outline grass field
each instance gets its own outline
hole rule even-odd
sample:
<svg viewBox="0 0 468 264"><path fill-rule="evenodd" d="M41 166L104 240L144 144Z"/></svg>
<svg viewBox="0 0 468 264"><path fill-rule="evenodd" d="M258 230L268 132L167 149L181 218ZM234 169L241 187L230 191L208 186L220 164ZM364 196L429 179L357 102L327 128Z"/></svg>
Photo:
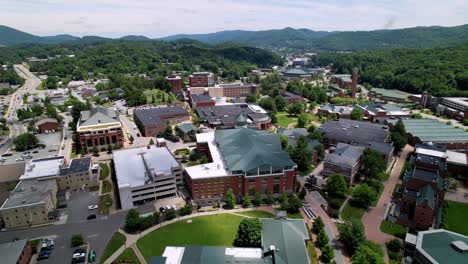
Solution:
<svg viewBox="0 0 468 264"><path fill-rule="evenodd" d="M302 214L301 216L300 212L298 212L293 214L291 213L287 213L287 217L293 219L303 219Z"/></svg>
<svg viewBox="0 0 468 264"><path fill-rule="evenodd" d="M252 210L254 211L248 211L236 213L239 214L251 217L260 218L273 218L274 216L274 215L268 212L264 211L256 210Z"/></svg>
<svg viewBox="0 0 468 264"><path fill-rule="evenodd" d="M110 194L105 194L100 196L99 197L99 209L101 214L109 214L110 210L110 209L112 206L113 202L112 198Z"/></svg>
<svg viewBox="0 0 468 264"><path fill-rule="evenodd" d="M350 221L355 220L360 221L365 211L365 209L351 205L353 204L349 202L347 202L343 209L341 213L341 216L343 220Z"/></svg>
<svg viewBox="0 0 468 264"><path fill-rule="evenodd" d="M100 168L100 177L99 175L100 180L103 180L107 178L109 174L109 169L108 165L104 163L101 163L99 164Z"/></svg>
<svg viewBox="0 0 468 264"><path fill-rule="evenodd" d="M282 127L287 128L289 124L296 124L297 122L297 117L293 116L291 116L286 112L278 112L276 115L276 116L278 120L278 126Z"/></svg>
<svg viewBox="0 0 468 264"><path fill-rule="evenodd" d="M404 239L408 230L407 229L405 226L395 223L390 222L390 221L385 220L381 222L380 229L383 232L400 238Z"/></svg>
<svg viewBox="0 0 468 264"><path fill-rule="evenodd" d="M137 264L141 264L141 263L132 248L126 248L122 253L114 262L115 263L128 263Z"/></svg>
<svg viewBox="0 0 468 264"><path fill-rule="evenodd" d="M142 93L144 94L146 98L147 104L160 104L171 103L175 101L175 97L173 95L169 94L164 91L156 89L151 89L153 90L146 90Z"/></svg>
<svg viewBox="0 0 468 264"><path fill-rule="evenodd" d="M443 224L445 229L459 233L464 235L468 235L468 226L466 222L468 218L468 203L463 203L451 201L446 201L447 205L443 210Z"/></svg>
<svg viewBox="0 0 468 264"><path fill-rule="evenodd" d="M161 256L166 246L200 245L225 246L232 246L234 240L237 232L238 226L243 218L230 214L221 214L219 215L202 216L191 218L192 222L180 221L158 229L138 240L137 245L140 251L147 261L152 256Z"/></svg>
<svg viewBox="0 0 468 264"><path fill-rule="evenodd" d="M103 262L107 259L118 249L126 242L126 238L124 235L119 232L115 232L112 237L109 241L105 249L101 259L100 262L101 263L105 263Z"/></svg>
<svg viewBox="0 0 468 264"><path fill-rule="evenodd" d="M112 188L112 186L110 182L108 181L103 181L102 184L102 191L101 193L103 194L111 192Z"/></svg>

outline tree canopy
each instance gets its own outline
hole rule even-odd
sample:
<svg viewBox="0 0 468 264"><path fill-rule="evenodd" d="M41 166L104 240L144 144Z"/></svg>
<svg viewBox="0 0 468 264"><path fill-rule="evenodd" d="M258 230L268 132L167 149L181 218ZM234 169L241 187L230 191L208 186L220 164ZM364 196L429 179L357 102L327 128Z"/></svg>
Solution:
<svg viewBox="0 0 468 264"><path fill-rule="evenodd" d="M243 219L239 225L236 237L233 244L237 247L261 247L261 238L262 224L258 218L246 218L248 219Z"/></svg>
<svg viewBox="0 0 468 264"><path fill-rule="evenodd" d="M326 181L327 183L326 187L327 191L331 196L336 197L345 197L348 191L348 185L343 175L339 174L333 174L328 177Z"/></svg>
<svg viewBox="0 0 468 264"><path fill-rule="evenodd" d="M386 162L384 158L381 153L376 150L370 148L366 148L363 153L362 160L362 172L363 172L366 179L378 179L380 173L385 171L386 169Z"/></svg>

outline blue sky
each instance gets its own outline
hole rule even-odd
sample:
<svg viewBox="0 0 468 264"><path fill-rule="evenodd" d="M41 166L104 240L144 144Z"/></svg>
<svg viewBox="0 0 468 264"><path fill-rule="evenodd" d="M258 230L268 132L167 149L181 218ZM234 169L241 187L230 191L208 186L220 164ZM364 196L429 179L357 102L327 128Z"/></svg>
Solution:
<svg viewBox="0 0 468 264"><path fill-rule="evenodd" d="M468 0L361 0L330 0L326 1L306 0L176 0L169 1L163 0L8 0L0 0L0 25L5 25L37 35L73 34L78 36L89 35L97 35L111 37L117 37L130 34L145 35L151 37L158 37L181 33L206 33L227 30L241 29L248 30L261 30L289 27L331 31L370 30L388 28L399 28L436 25L447 26L468 24Z"/></svg>

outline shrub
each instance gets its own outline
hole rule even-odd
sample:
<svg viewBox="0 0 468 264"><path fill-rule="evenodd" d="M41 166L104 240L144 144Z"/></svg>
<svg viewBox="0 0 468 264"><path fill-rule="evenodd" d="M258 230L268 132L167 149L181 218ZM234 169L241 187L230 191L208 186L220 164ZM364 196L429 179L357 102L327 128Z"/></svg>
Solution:
<svg viewBox="0 0 468 264"><path fill-rule="evenodd" d="M188 215L192 214L193 209L193 205L190 203L186 203L182 209L180 210L180 214L181 216Z"/></svg>
<svg viewBox="0 0 468 264"><path fill-rule="evenodd" d="M386 244L387 248L391 251L395 252L399 252L400 248L401 250L402 245L401 241L397 239L393 239L389 241Z"/></svg>
<svg viewBox="0 0 468 264"><path fill-rule="evenodd" d="M329 240L327 235L326 235L324 230L323 229L319 231L317 235L317 243L320 248L322 248L326 245L328 244Z"/></svg>
<svg viewBox="0 0 468 264"><path fill-rule="evenodd" d="M312 228L314 233L319 234L317 233L321 232L319 231L324 229L324 223L322 219L320 218L322 217L317 217L319 218L316 218L313 224L313 228Z"/></svg>
<svg viewBox="0 0 468 264"><path fill-rule="evenodd" d="M244 208L248 208L252 205L251 204L250 200L248 196L244 196L243 199L243 206Z"/></svg>
<svg viewBox="0 0 468 264"><path fill-rule="evenodd" d="M329 205L334 209L339 209L343 203L344 201L344 199L336 198L334 198L330 200Z"/></svg>
<svg viewBox="0 0 468 264"><path fill-rule="evenodd" d="M71 237L71 246L73 247L77 247L83 245L84 241L83 236L80 234L76 234Z"/></svg>
<svg viewBox="0 0 468 264"><path fill-rule="evenodd" d="M175 210L173 209L171 209L167 211L165 216L166 220L171 220L177 217L177 214Z"/></svg>

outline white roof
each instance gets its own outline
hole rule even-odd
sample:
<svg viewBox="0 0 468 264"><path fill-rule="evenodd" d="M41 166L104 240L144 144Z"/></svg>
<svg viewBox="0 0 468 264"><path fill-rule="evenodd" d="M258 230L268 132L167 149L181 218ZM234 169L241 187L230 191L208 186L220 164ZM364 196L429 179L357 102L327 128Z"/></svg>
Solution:
<svg viewBox="0 0 468 264"><path fill-rule="evenodd" d="M268 112L265 110L261 107L257 105L252 104L248 104L248 107L253 111L257 113L261 113L265 114Z"/></svg>
<svg viewBox="0 0 468 264"><path fill-rule="evenodd" d="M20 178L20 180L39 178L52 176L56 176L60 175L60 170L64 163L64 156L58 156L56 157L51 157L31 160L30 162L26 164L24 174Z"/></svg>
<svg viewBox="0 0 468 264"><path fill-rule="evenodd" d="M150 147L139 147L126 149L116 150L113 153L113 158L118 186L128 185L134 187L142 186L146 184L146 169L143 161L143 157L152 173L158 175L162 174L167 175L172 175L172 168L177 168L181 166L166 147L148 146Z"/></svg>
<svg viewBox="0 0 468 264"><path fill-rule="evenodd" d="M417 240L417 236L409 233L407 233L405 238L405 242L413 245L416 245Z"/></svg>
<svg viewBox="0 0 468 264"><path fill-rule="evenodd" d="M246 258L261 259L262 257L262 249L260 248L226 248L225 251L225 255L228 256L232 256L236 258Z"/></svg>
<svg viewBox="0 0 468 264"><path fill-rule="evenodd" d="M167 246L162 256L165 257L166 257L166 264L177 264L181 263L184 254L185 248L186 247L177 247Z"/></svg>
<svg viewBox="0 0 468 264"><path fill-rule="evenodd" d="M205 164L188 167L185 168L185 172L193 179L198 179L219 177L230 176L229 172L227 169L221 153L219 149L216 145L215 140L214 131L211 132L196 134L196 139L197 143L207 143L213 162Z"/></svg>
<svg viewBox="0 0 468 264"><path fill-rule="evenodd" d="M416 151L417 154L421 154L430 156L442 158L442 157L446 157L446 156L445 152L444 152L433 150L422 148L417 148Z"/></svg>
<svg viewBox="0 0 468 264"><path fill-rule="evenodd" d="M467 159L467 154L465 153L456 152L448 150L446 151L447 157L447 161L451 163L466 165L468 164Z"/></svg>

